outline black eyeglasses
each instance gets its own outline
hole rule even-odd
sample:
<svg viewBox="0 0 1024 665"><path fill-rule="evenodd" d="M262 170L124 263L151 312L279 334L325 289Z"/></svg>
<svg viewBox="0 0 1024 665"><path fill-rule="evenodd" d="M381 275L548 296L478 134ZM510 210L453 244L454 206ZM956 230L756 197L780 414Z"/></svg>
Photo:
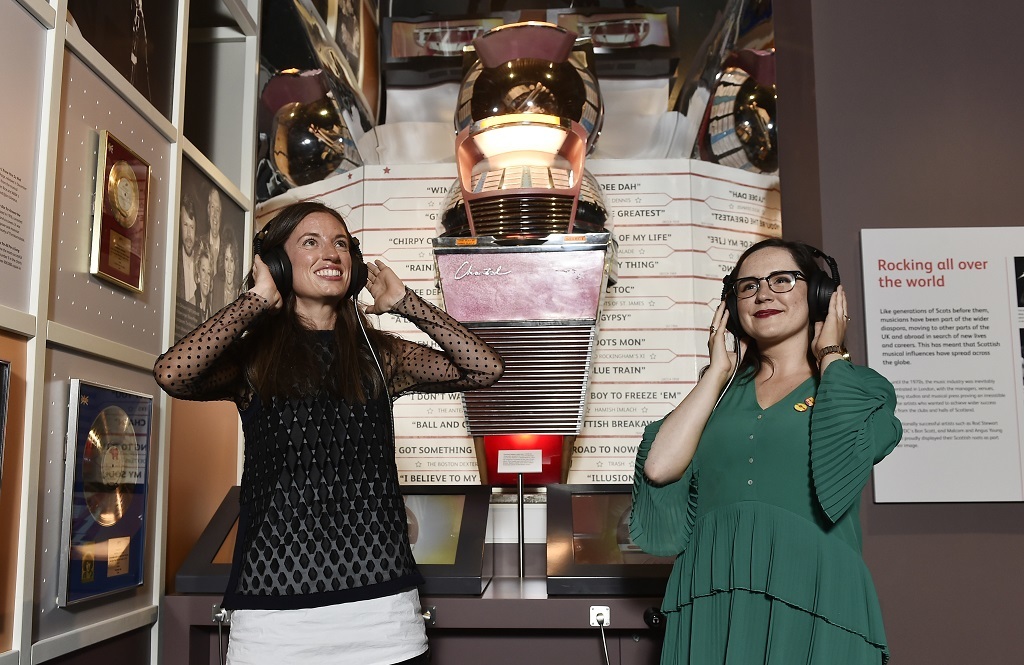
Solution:
<svg viewBox="0 0 1024 665"><path fill-rule="evenodd" d="M771 291L775 293L785 293L793 290L798 280L806 279L802 271L775 271L764 277L746 277L738 279L733 283L732 287L737 297L741 299L753 297L758 291L762 280L766 283Z"/></svg>

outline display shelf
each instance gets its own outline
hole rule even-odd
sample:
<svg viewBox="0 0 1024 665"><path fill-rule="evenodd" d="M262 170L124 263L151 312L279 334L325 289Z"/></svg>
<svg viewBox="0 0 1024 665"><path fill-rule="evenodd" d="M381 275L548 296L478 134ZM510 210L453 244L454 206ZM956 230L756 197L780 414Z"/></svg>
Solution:
<svg viewBox="0 0 1024 665"><path fill-rule="evenodd" d="M18 3L35 17L44 26L49 29L53 29L56 24L56 10L49 4L43 0L18 0Z"/></svg>
<svg viewBox="0 0 1024 665"><path fill-rule="evenodd" d="M32 315L6 306L0 305L0 329L28 337L34 336L36 329L36 318Z"/></svg>
<svg viewBox="0 0 1024 665"><path fill-rule="evenodd" d="M176 141L179 133L175 126L144 96L137 90L77 31L68 26L66 40L68 50L75 54L122 98L144 117L147 121L169 141Z"/></svg>
<svg viewBox="0 0 1024 665"><path fill-rule="evenodd" d="M188 140L213 162L221 172L240 188L251 189L254 164L254 151L251 146L255 131L258 42L257 23L244 6L236 0L190 8L189 16L189 34L185 64L185 80L188 88L184 98L183 130ZM239 99L253 99L251 107L239 106Z"/></svg>
<svg viewBox="0 0 1024 665"><path fill-rule="evenodd" d="M17 557L5 557L0 572L12 576L14 589L3 599L0 615L11 618L0 631L0 665L81 661L78 652L103 641L107 646L125 640L137 651L141 641L149 646L149 663L156 663L167 542L168 460L171 400L161 393L150 376L157 354L167 346L172 335L181 165L187 159L201 167L242 213L248 229L252 216L256 93L258 78L258 0L224 0L212 3L177 1L146 7L145 77L130 76L124 60L100 34L109 27L85 1L0 0L6 21L17 33L0 52L20 66L11 82L23 91L23 102L8 113L23 130L1 166L25 183L20 213L25 247L18 247L20 283L5 286L10 297L0 302L0 330L25 345L24 369L12 377L24 397L23 424L4 444L10 459L21 463L4 488L21 518L3 535L16 544ZM60 550L64 435L67 425L69 376L154 395L149 511L143 586L67 609L54 604ZM89 271L98 143L100 130L108 130L151 167L146 241L141 294L100 279ZM187 53L198 44L196 68L209 67L218 85L213 96L192 95L186 103L196 134L217 139L193 144L185 139ZM227 18L220 26L189 22L190 5L196 18L212 13ZM76 18L68 24L69 3Z"/></svg>
<svg viewBox="0 0 1024 665"><path fill-rule="evenodd" d="M94 356L101 359L149 371L154 367L157 356L126 345L113 342L108 339L83 332L79 330L51 321L47 325L47 339L49 343Z"/></svg>
<svg viewBox="0 0 1024 665"><path fill-rule="evenodd" d="M31 648L32 663L40 663L50 660L142 627L154 625L158 617L158 607L150 606L110 619L96 623L80 629L66 632L58 636L40 640L34 643Z"/></svg>

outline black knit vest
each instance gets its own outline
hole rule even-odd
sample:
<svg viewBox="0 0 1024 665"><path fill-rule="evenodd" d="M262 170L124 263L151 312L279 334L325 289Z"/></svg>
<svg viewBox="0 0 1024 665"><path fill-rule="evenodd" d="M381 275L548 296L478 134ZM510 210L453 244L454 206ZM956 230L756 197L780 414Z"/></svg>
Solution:
<svg viewBox="0 0 1024 665"><path fill-rule="evenodd" d="M389 397L385 394L354 406L323 391L308 398L273 398L264 403L257 395L241 414L245 441L245 458L241 487L239 529L224 607L234 609L284 609L307 608L387 596L422 584L409 544L405 507L398 483Z"/></svg>

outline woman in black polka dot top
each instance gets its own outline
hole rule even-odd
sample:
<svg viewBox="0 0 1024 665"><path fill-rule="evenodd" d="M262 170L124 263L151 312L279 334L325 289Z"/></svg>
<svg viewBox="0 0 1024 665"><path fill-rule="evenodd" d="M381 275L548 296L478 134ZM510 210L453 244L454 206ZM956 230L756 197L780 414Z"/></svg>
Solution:
<svg viewBox="0 0 1024 665"><path fill-rule="evenodd" d="M302 202L285 207L260 234L248 290L174 345L158 359L154 371L157 382L171 396L185 400L234 400L240 413L245 442L238 535L223 607L234 610L228 656L233 665L282 662L383 664L427 661L427 648L416 587L422 582L409 547L404 505L397 480L391 400L410 392L453 392L491 386L500 378L504 366L499 354L451 317L417 297L381 260L365 264L339 213L317 202ZM431 337L439 350L371 329L354 302L363 282L373 299L366 312L403 316Z"/></svg>

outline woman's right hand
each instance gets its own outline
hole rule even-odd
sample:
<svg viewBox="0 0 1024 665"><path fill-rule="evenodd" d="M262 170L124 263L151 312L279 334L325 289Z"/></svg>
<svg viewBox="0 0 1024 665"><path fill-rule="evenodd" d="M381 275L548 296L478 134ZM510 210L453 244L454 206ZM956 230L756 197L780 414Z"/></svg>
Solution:
<svg viewBox="0 0 1024 665"><path fill-rule="evenodd" d="M252 270L254 285L249 291L263 298L269 302L271 310L279 310L283 305L283 300L270 271L259 255L257 253L254 257Z"/></svg>
<svg viewBox="0 0 1024 665"><path fill-rule="evenodd" d="M737 358L737 354L727 348L726 340L727 332L726 327L728 323L730 314L726 306L726 301L721 302L714 315L709 330L710 334L708 345L710 360L708 371L727 379L733 372ZM739 343L741 355L746 351L746 343L741 339Z"/></svg>

